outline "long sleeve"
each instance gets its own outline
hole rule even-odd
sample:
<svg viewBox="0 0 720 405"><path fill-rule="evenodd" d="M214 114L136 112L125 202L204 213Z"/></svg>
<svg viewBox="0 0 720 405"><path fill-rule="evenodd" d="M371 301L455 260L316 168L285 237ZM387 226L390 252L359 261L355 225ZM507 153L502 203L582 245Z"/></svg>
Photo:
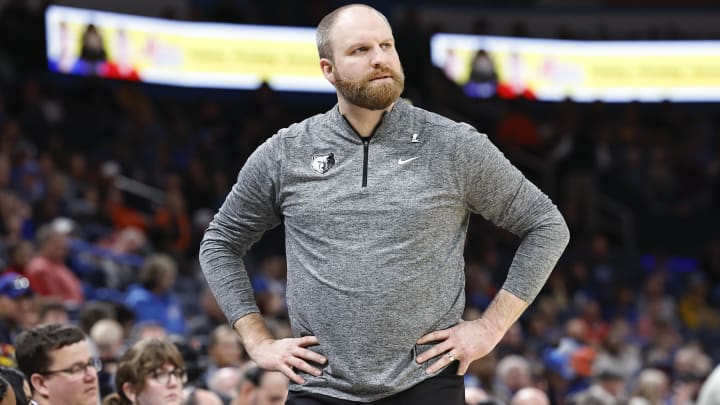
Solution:
<svg viewBox="0 0 720 405"><path fill-rule="evenodd" d="M465 199L469 209L498 226L520 237L521 241L511 265L503 288L527 302L532 302L542 288L569 241L569 230L560 212L550 199L524 176L488 139L486 135L479 133L467 125L461 125L459 129L465 135L458 137L457 149L459 173L465 173L464 186Z"/></svg>
<svg viewBox="0 0 720 405"><path fill-rule="evenodd" d="M280 224L281 217L277 204L277 182L280 166L275 147L281 139L277 136L268 140L253 153L239 173L237 181L209 226L200 245L200 264L205 277L219 304L231 325L243 316L253 312L258 312L249 278L242 259L248 250L264 233Z"/></svg>

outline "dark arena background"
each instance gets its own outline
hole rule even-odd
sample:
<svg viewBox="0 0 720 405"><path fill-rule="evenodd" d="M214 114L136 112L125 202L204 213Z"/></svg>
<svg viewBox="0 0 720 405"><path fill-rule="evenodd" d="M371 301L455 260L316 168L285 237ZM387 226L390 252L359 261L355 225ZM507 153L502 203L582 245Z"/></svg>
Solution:
<svg viewBox="0 0 720 405"><path fill-rule="evenodd" d="M553 404L720 404L698 401L699 391L720 361L720 5L715 1L586 0L387 1L365 2L389 16L406 76L405 97L415 105L470 124L487 134L512 162L556 203L571 229L571 242L539 296L490 355L473 363L465 377L467 404L522 404L512 396L523 387L539 387ZM198 263L199 240L251 152L280 129L335 106L335 92L320 74L313 30L323 16L346 1L179 0L147 1L105 0L0 0L0 269L0 311L1 365L14 367L15 333L46 322L78 324L91 338L105 364L99 374L102 397L113 392L112 367L130 344L144 336L169 337L181 350L189 372L185 392L202 391L211 403L246 404L238 393L257 376L206 285ZM493 227L478 216L471 218L465 252L466 320L478 318L502 284L518 243L517 237ZM246 263L259 307L276 337L291 336L285 303L284 239L282 226L266 234L247 255ZM155 292L148 302L137 297ZM147 271L149 262L162 270ZM167 310L180 315L168 320Z"/></svg>

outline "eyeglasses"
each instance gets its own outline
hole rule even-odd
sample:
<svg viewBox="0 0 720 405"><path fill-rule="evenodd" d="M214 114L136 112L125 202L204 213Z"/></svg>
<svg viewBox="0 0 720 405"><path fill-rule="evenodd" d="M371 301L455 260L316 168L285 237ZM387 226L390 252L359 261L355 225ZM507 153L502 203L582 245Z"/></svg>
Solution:
<svg viewBox="0 0 720 405"><path fill-rule="evenodd" d="M52 375L60 373L68 374L72 378L80 378L86 374L88 367L92 367L95 373L97 373L101 370L102 366L102 362L97 358L93 358L86 363L77 363L70 367L64 369L48 371L40 372L37 374L46 375Z"/></svg>
<svg viewBox="0 0 720 405"><path fill-rule="evenodd" d="M174 370L158 369L153 371L150 373L151 377L160 383L166 385L170 382L170 377L174 376L176 381L178 381L184 384L187 382L187 373L185 369L179 368L172 369Z"/></svg>

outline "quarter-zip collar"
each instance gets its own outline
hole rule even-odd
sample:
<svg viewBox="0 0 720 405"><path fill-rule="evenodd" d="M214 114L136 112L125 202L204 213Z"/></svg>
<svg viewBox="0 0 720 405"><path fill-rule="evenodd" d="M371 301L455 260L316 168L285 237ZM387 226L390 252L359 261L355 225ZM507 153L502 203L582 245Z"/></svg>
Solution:
<svg viewBox="0 0 720 405"><path fill-rule="evenodd" d="M389 133L392 133L396 127L398 122L402 116L409 113L410 107L408 103L400 97L391 110L385 113L374 130L370 137L374 141L381 139ZM338 127L344 129L338 135L360 145L363 139L340 112L338 103L336 104L330 112L330 118Z"/></svg>

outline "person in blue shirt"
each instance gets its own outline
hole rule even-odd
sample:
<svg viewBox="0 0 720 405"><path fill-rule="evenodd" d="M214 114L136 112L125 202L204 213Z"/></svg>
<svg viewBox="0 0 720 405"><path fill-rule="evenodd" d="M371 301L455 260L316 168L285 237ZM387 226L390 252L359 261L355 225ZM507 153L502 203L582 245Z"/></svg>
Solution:
<svg viewBox="0 0 720 405"><path fill-rule="evenodd" d="M155 254L148 257L142 267L138 276L139 283L130 286L124 304L135 312L136 322L154 321L163 326L169 334L184 335L186 330L185 319L179 301L172 290L177 274L177 266L175 262L170 256L163 254Z"/></svg>

